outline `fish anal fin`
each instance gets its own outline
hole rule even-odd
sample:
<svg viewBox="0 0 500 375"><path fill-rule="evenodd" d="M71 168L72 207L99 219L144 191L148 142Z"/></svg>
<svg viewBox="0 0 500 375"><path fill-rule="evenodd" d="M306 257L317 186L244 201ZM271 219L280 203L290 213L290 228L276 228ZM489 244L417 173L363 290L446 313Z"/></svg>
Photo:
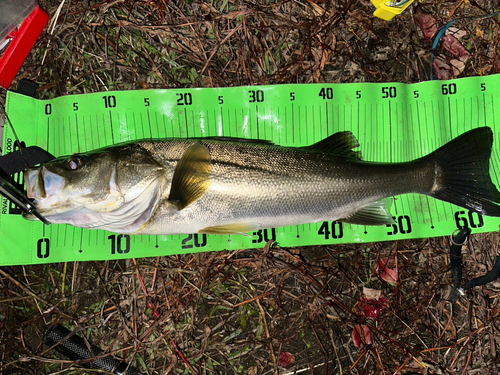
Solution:
<svg viewBox="0 0 500 375"><path fill-rule="evenodd" d="M362 159L361 152L359 151L353 151L353 149L359 147L359 143L355 136L349 131L344 131L342 132L338 132L312 145L305 147L307 149L320 152L354 158L360 160Z"/></svg>
<svg viewBox="0 0 500 375"><path fill-rule="evenodd" d="M199 233L210 234L244 234L258 230L260 227L260 225L256 223L236 223L234 224L228 224L206 227L199 231Z"/></svg>
<svg viewBox="0 0 500 375"><path fill-rule="evenodd" d="M187 149L177 163L172 179L171 189L168 200L178 206L180 211L181 210L197 200L207 191L211 183L210 175L212 170L212 165L209 151L207 147L199 143L195 143Z"/></svg>
<svg viewBox="0 0 500 375"><path fill-rule="evenodd" d="M393 200L387 199L377 201L359 210L348 218L339 220L340 221L353 224L364 225L380 225L393 224L394 220L390 212L390 208Z"/></svg>

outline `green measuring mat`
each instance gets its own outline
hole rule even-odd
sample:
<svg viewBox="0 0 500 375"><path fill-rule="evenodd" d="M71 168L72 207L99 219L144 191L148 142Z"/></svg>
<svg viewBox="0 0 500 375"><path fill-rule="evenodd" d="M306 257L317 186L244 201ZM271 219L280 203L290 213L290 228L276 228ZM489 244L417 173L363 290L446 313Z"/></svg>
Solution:
<svg viewBox="0 0 500 375"><path fill-rule="evenodd" d="M37 145L58 156L88 151L127 141L156 138L177 138L221 136L270 140L280 145L293 146L310 145L338 131L351 130L359 141L364 160L383 162L408 161L429 153L458 135L472 128L490 126L494 133L494 149L491 161L491 173L494 183L499 186L500 112L500 75L446 81L433 81L415 84L386 83L322 84L304 84L245 87L106 92L67 96L43 101L13 93L7 95L7 111L19 138L27 145ZM392 211L396 224L384 226L364 226L335 222L325 222L263 230L247 235L212 235L198 234L159 236L127 235L54 224L46 227L40 222L25 221L18 210L3 198L0 218L0 265L28 264L71 261L99 260L167 255L201 251L226 250L261 247L269 240L276 239L281 246L295 246L379 241L449 235L458 228L469 226L473 232L497 231L499 227L500 218L483 217L459 207L424 196L413 194L393 198ZM5 126L4 152L12 152L15 142L11 130Z"/></svg>

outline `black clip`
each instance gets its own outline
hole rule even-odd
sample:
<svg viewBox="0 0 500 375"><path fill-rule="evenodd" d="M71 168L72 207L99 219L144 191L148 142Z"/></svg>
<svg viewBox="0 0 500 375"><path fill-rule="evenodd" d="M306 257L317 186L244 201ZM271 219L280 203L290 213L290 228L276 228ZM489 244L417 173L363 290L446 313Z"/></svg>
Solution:
<svg viewBox="0 0 500 375"><path fill-rule="evenodd" d="M27 198L25 194L13 185L8 179L8 177L14 174L25 170L30 167L52 160L56 157L39 147L33 146L30 147L22 148L0 157L0 193L15 204L23 211L26 213L35 215L40 220L46 224L51 224L46 218L36 211L36 208L31 201Z"/></svg>

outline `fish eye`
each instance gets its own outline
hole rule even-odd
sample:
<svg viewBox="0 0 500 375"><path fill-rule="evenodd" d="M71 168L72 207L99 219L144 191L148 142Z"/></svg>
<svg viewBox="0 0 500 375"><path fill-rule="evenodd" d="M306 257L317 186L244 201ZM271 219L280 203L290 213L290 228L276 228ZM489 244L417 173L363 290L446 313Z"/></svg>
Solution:
<svg viewBox="0 0 500 375"><path fill-rule="evenodd" d="M82 162L80 158L76 157L71 157L73 158L68 159L67 163L69 168L72 170L76 170L77 169L81 166Z"/></svg>

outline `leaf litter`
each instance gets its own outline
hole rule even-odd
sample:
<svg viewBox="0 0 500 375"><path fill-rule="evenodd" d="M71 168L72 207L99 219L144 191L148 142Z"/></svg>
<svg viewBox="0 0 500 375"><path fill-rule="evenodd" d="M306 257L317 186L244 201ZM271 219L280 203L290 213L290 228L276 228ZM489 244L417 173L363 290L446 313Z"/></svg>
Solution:
<svg viewBox="0 0 500 375"><path fill-rule="evenodd" d="M52 324L63 324L103 350L132 363L141 372L151 374L293 374L498 374L498 325L499 281L471 289L456 301L447 300L451 282L448 237L367 244L334 245L284 249L273 243L259 249L116 261L0 267L0 374L89 373L41 344L43 335ZM416 4L389 23L372 17L373 9L368 1L270 1L248 2L236 0L210 1L74 1L40 0L41 5L53 16L60 9L49 31L44 31L16 79L29 78L41 83L39 98L112 90L331 82L418 82L430 79L433 37L448 21L495 12L495 1L424 1ZM498 73L498 19L459 20L442 39L436 50L436 76L463 77ZM498 252L499 234L475 234L463 248L463 281L485 274L494 265Z"/></svg>

